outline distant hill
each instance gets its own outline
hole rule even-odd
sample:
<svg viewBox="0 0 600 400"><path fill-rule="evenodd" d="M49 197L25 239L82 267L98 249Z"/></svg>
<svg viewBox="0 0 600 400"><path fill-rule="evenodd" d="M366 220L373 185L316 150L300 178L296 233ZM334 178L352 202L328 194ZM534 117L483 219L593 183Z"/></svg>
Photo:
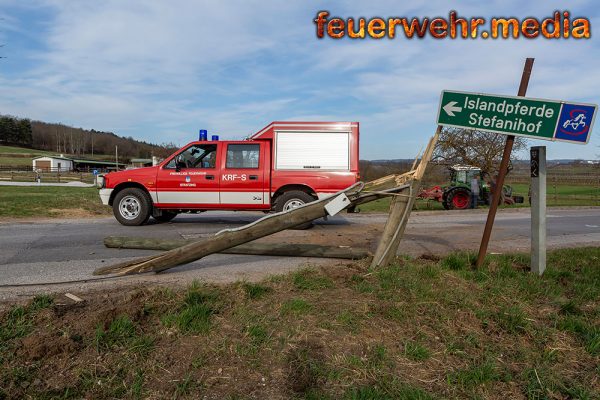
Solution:
<svg viewBox="0 0 600 400"><path fill-rule="evenodd" d="M37 121L9 116L0 116L0 145L21 147L46 151L61 154L80 156L104 154L115 154L115 146L118 146L119 156L124 158L149 158L153 155L160 157L165 157L178 147L171 143L155 144L137 140L131 137L122 137L112 133L73 127L62 124Z"/></svg>

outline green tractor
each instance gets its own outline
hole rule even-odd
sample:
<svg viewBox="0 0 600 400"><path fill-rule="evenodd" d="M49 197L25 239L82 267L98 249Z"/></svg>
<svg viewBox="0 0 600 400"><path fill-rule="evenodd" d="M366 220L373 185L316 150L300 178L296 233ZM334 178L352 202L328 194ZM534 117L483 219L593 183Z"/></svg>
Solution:
<svg viewBox="0 0 600 400"><path fill-rule="evenodd" d="M471 181L475 175L480 175L479 201L479 205L489 205L490 201L490 187L482 175L480 168L472 166L460 165L455 165L449 168L450 172L450 184L442 187L436 186L430 189L423 190L420 195L421 198L436 200L442 202L445 209L449 210L456 209L470 209ZM500 204L508 204L523 203L523 196L513 196L513 191L512 187L504 184Z"/></svg>

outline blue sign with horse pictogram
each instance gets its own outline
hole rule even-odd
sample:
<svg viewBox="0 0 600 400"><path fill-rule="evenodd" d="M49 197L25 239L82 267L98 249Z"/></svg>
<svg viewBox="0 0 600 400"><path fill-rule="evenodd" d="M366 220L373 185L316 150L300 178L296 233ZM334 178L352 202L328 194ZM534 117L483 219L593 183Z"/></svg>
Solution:
<svg viewBox="0 0 600 400"><path fill-rule="evenodd" d="M591 130L595 116L597 106L584 104L574 104L564 103L562 107L555 131L554 140L566 141L584 144L589 141Z"/></svg>

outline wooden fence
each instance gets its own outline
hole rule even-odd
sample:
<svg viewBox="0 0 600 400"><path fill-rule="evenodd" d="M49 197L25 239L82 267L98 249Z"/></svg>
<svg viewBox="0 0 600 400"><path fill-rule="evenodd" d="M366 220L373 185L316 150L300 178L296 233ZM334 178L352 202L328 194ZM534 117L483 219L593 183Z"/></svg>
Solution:
<svg viewBox="0 0 600 400"><path fill-rule="evenodd" d="M0 170L0 181L29 182L37 182L38 180L43 183L63 183L74 182L95 183L95 177L93 174L84 172L72 172L63 171L45 172L23 171L4 171Z"/></svg>

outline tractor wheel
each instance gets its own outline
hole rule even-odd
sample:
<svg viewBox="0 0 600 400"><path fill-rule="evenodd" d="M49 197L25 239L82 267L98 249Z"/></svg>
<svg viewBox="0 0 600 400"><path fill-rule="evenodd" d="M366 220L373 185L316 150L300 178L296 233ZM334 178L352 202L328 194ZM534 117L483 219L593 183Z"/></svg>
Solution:
<svg viewBox="0 0 600 400"><path fill-rule="evenodd" d="M470 196L470 191L466 189L462 188L455 188L450 191L447 196L447 203L450 209L466 209L470 208L471 199Z"/></svg>

